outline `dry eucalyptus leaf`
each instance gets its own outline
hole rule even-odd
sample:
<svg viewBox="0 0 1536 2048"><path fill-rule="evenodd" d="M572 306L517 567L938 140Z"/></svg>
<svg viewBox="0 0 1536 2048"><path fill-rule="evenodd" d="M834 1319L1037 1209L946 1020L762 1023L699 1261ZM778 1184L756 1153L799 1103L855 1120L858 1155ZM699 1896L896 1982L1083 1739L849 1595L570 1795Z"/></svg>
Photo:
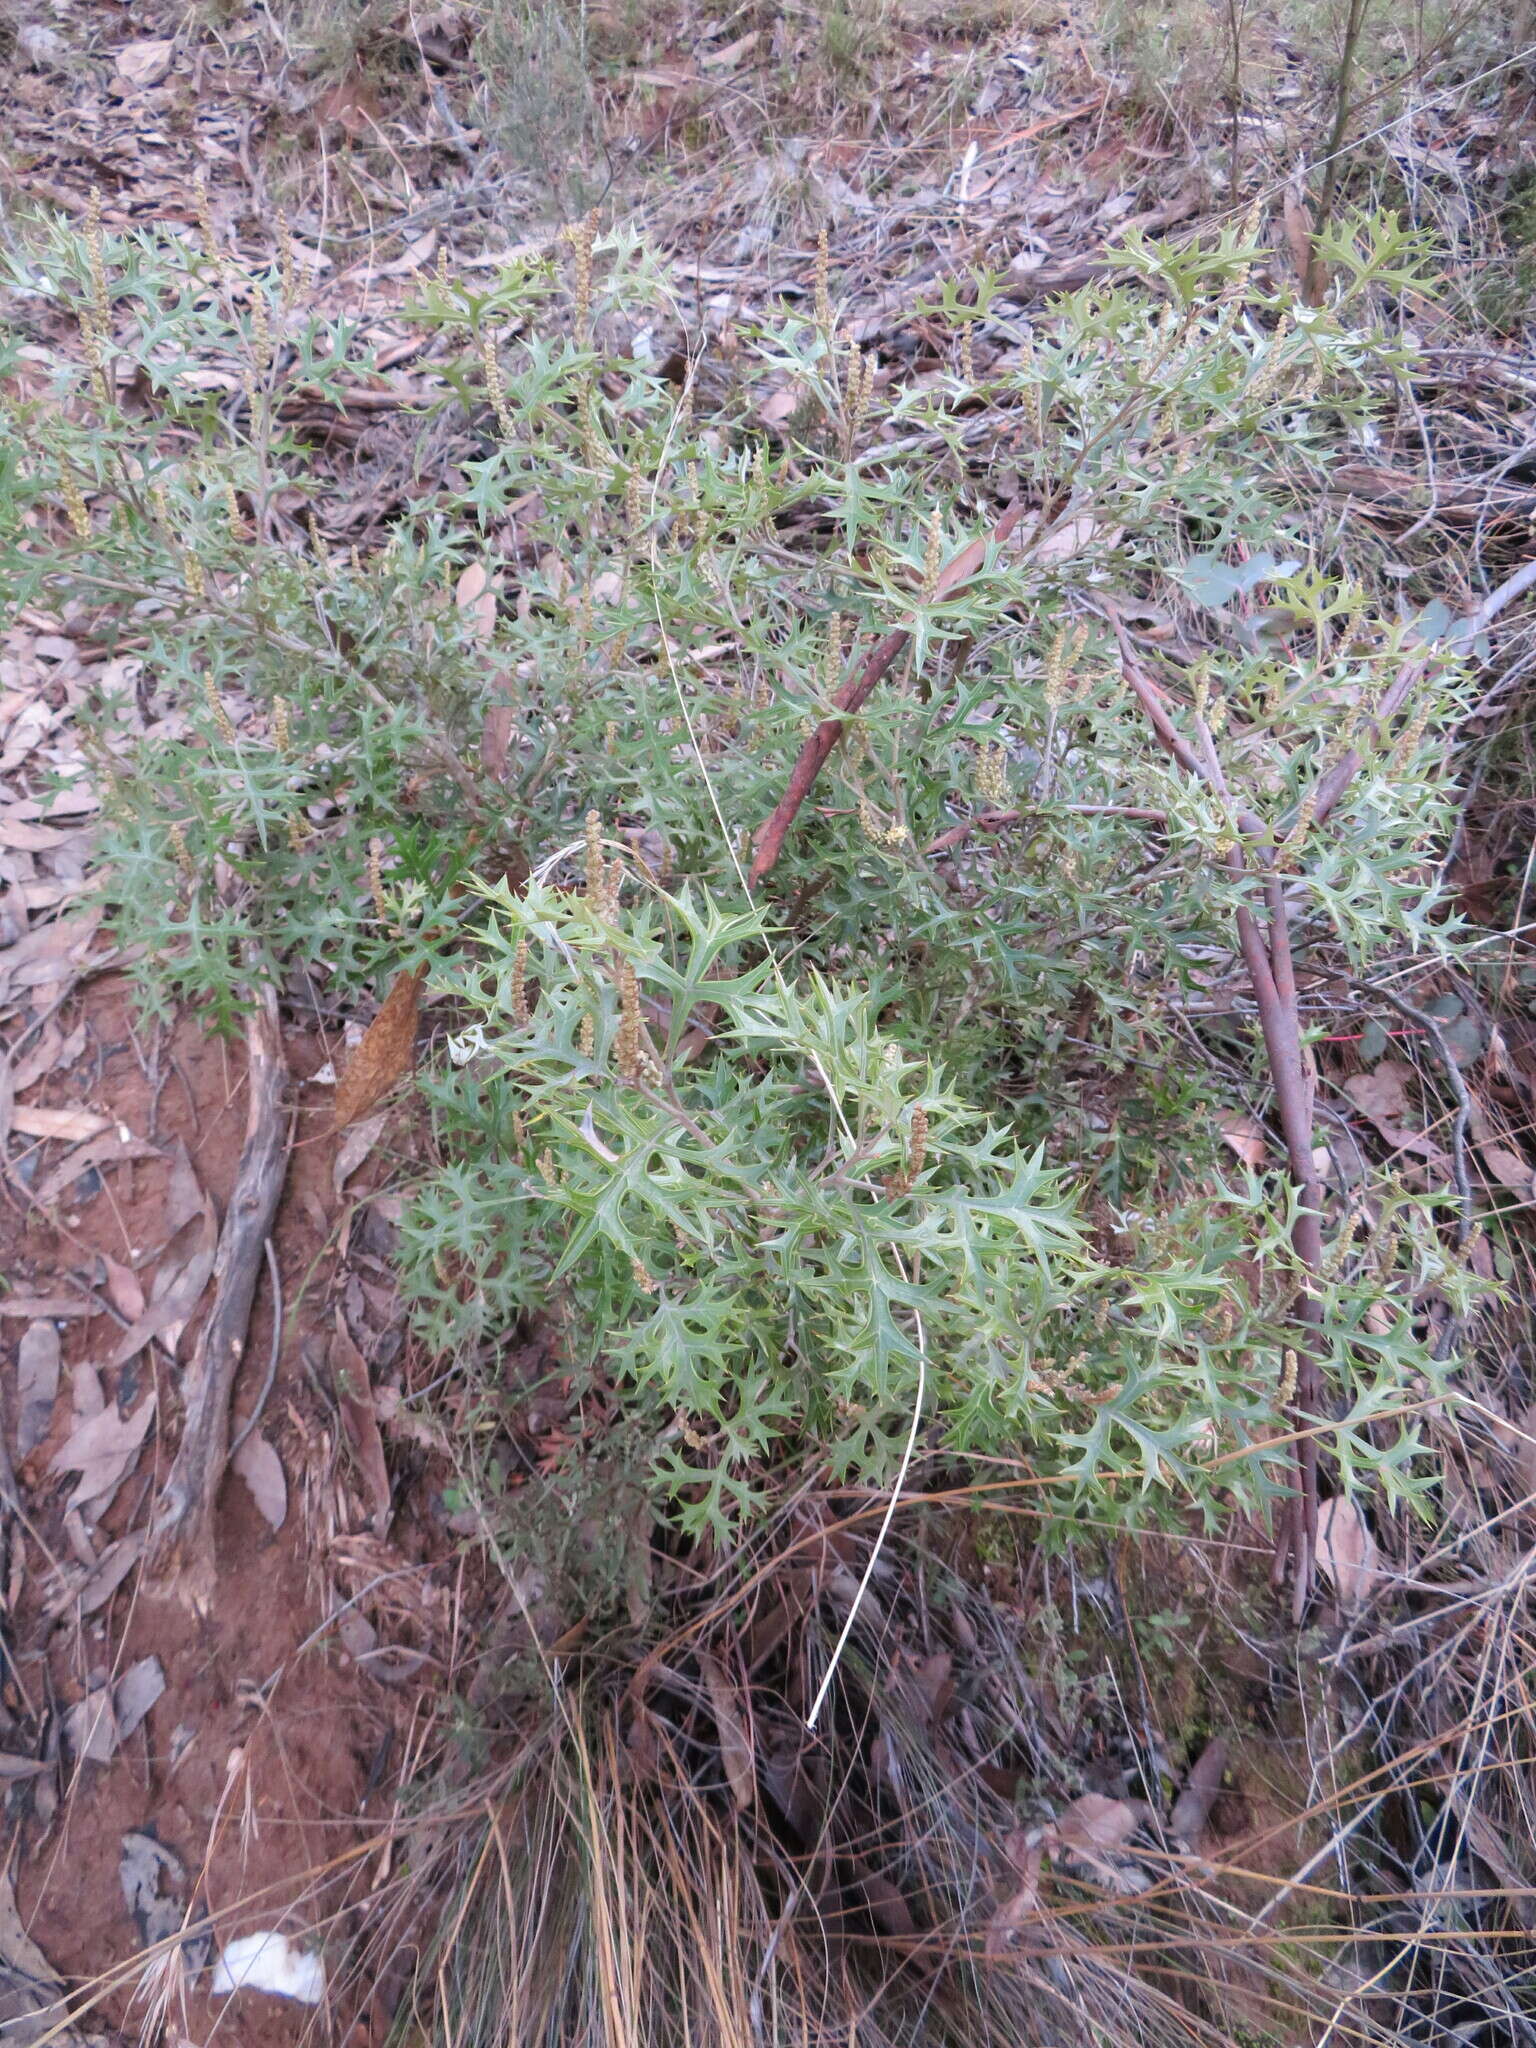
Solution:
<svg viewBox="0 0 1536 2048"><path fill-rule="evenodd" d="M897 1941L913 1941L917 1934L916 1924L906 1898L891 1880L872 1868L863 1858L850 1858L850 1872L867 1908L883 1934Z"/></svg>
<svg viewBox="0 0 1536 2048"><path fill-rule="evenodd" d="M148 37L130 42L118 49L115 61L117 72L127 83L140 90L160 85L169 74L175 51L174 40Z"/></svg>
<svg viewBox="0 0 1536 2048"><path fill-rule="evenodd" d="M759 30L751 29L722 48L708 52L698 59L701 69L720 69L734 67L755 47L759 39Z"/></svg>
<svg viewBox="0 0 1536 2048"><path fill-rule="evenodd" d="M288 1491L283 1466L276 1450L259 1431L253 1431L240 1446L232 1461L233 1469L246 1485L259 1512L274 1530L280 1529L285 1522L288 1509Z"/></svg>
<svg viewBox="0 0 1536 2048"><path fill-rule="evenodd" d="M107 1403L99 1372L90 1360L81 1360L72 1366L70 1378L71 1408L75 1425L101 1413Z"/></svg>
<svg viewBox="0 0 1536 2048"><path fill-rule="evenodd" d="M911 1671L912 1689L921 1711L923 1724L932 1732L942 1721L954 1697L953 1658L949 1652L942 1651L916 1661Z"/></svg>
<svg viewBox="0 0 1536 2048"><path fill-rule="evenodd" d="M20 1135L78 1143L112 1129L110 1118L83 1108L58 1109L17 1104L12 1113L12 1128Z"/></svg>
<svg viewBox="0 0 1536 2048"><path fill-rule="evenodd" d="M18 1349L18 1396L17 1457L23 1459L46 1437L59 1385L61 1350L59 1334L53 1322L40 1320L31 1324L23 1334Z"/></svg>
<svg viewBox="0 0 1536 2048"><path fill-rule="evenodd" d="M1040 1877L1046 1843L1041 1830L1014 1830L1004 1843L1005 1854L1016 1875L1016 1885L1002 1894L989 1922L986 1935L986 1952L994 1957L1008 1954L1015 1947L1022 1927L1038 1913Z"/></svg>
<svg viewBox="0 0 1536 2048"><path fill-rule="evenodd" d="M100 1513L132 1467L151 1425L156 1405L156 1395L152 1390L127 1418L120 1415L114 1403L78 1426L53 1458L51 1468L55 1472L74 1471L80 1475L69 1501L71 1508L100 1502Z"/></svg>
<svg viewBox="0 0 1536 2048"><path fill-rule="evenodd" d="M1288 249L1298 278L1304 281L1310 276L1313 251L1310 209L1294 185L1288 185L1285 191L1282 204L1283 226Z"/></svg>
<svg viewBox="0 0 1536 2048"><path fill-rule="evenodd" d="M540 557L538 564L539 573L550 593L557 598L561 598L571 591L574 580L573 573L569 565L561 555L551 550Z"/></svg>
<svg viewBox="0 0 1536 2048"><path fill-rule="evenodd" d="M103 1254L102 1259L107 1294L114 1307L131 1323L143 1314L146 1304L142 1284L133 1269Z"/></svg>
<svg viewBox="0 0 1536 2048"><path fill-rule="evenodd" d="M80 1176L93 1168L128 1161L159 1157L159 1148L148 1142L114 1130L95 1137L75 1147L40 1180L35 1191L38 1202L45 1207L52 1207L66 1194Z"/></svg>
<svg viewBox="0 0 1536 2048"><path fill-rule="evenodd" d="M375 1411L382 1429L387 1429L392 1434L441 1454L446 1454L450 1448L443 1427L417 1408L406 1406L402 1401L400 1390L392 1386L380 1386L375 1391Z"/></svg>
<svg viewBox="0 0 1536 2048"><path fill-rule="evenodd" d="M204 1196L201 1216L178 1232L154 1278L152 1303L121 1337L110 1356L109 1368L120 1369L158 1336L174 1355L179 1338L202 1296L213 1269L217 1251L218 1223L212 1204Z"/></svg>
<svg viewBox="0 0 1536 2048"><path fill-rule="evenodd" d="M185 1143L178 1142L172 1153L165 1200L164 1227L167 1232L167 1242L179 1230L210 1207L208 1199L198 1179Z"/></svg>
<svg viewBox="0 0 1536 2048"><path fill-rule="evenodd" d="M69 773L74 779L45 797L24 799L13 807L12 816L42 819L79 817L100 809L100 801L95 787L87 777L79 772L79 762L70 765L61 760L57 765L61 773ZM115 671L132 671L119 685L119 690L131 690L143 666L142 662L108 662L93 674L94 687L99 691L105 689L107 678Z"/></svg>
<svg viewBox="0 0 1536 2048"><path fill-rule="evenodd" d="M1056 1836L1062 1847L1091 1855L1103 1854L1122 1848L1136 1829L1140 1818L1139 1808L1128 1802L1089 1792L1073 1801L1060 1815L1056 1824Z"/></svg>
<svg viewBox="0 0 1536 2048"><path fill-rule="evenodd" d="M1379 1548L1357 1505L1342 1497L1323 1502L1318 1517L1317 1564L1329 1576L1341 1609L1353 1608L1379 1584L1382 1577Z"/></svg>
<svg viewBox="0 0 1536 2048"><path fill-rule="evenodd" d="M138 1729L167 1688L164 1672L158 1657L152 1655L137 1661L128 1668L114 1690L114 1710L120 1741L125 1741Z"/></svg>
<svg viewBox="0 0 1536 2048"><path fill-rule="evenodd" d="M1478 1147L1479 1155L1486 1170L1500 1184L1525 1200L1531 1200L1533 1193L1533 1169L1527 1161L1510 1147L1493 1144L1483 1144Z"/></svg>
<svg viewBox="0 0 1536 2048"><path fill-rule="evenodd" d="M422 970L402 971L396 978L377 1016L365 1033L337 1086L334 1117L336 1129L342 1129L366 1115L413 1066L422 979Z"/></svg>
<svg viewBox="0 0 1536 2048"><path fill-rule="evenodd" d="M50 1024L41 1035L36 1046L30 1054L14 1063L13 1082L17 1095L24 1094L41 1079L56 1069L69 1070L81 1056L85 1043L85 1026L80 1025L66 1037L55 1025Z"/></svg>
<svg viewBox="0 0 1536 2048"><path fill-rule="evenodd" d="M499 702L488 707L484 716L480 749L482 766L487 774L497 781L505 780L515 719L514 706Z"/></svg>
<svg viewBox="0 0 1536 2048"><path fill-rule="evenodd" d="M20 764L42 742L57 721L46 701L38 699L24 709L11 725L6 735L4 746L0 753L0 776L4 776Z"/></svg>
<svg viewBox="0 0 1536 2048"><path fill-rule="evenodd" d="M1513 1145L1503 1141L1504 1134L1493 1124L1484 1107L1474 1094L1471 1103L1471 1130L1485 1174L1523 1199L1529 1200L1533 1194L1533 1167Z"/></svg>
<svg viewBox="0 0 1536 2048"><path fill-rule="evenodd" d="M85 1517L79 1509L67 1508L63 1517L63 1526L66 1539L71 1550L87 1573L95 1567L97 1555Z"/></svg>
<svg viewBox="0 0 1536 2048"><path fill-rule="evenodd" d="M708 1693L725 1771L737 1809L745 1811L753 1805L756 1794L756 1778L752 1748L738 1704L738 1691L718 1659L701 1650L698 1660Z"/></svg>
<svg viewBox="0 0 1536 2048"><path fill-rule="evenodd" d="M1206 1743L1188 1772L1185 1784L1174 1803L1169 1817L1168 1830L1177 1839L1193 1847L1208 1828L1212 1808L1222 1788L1229 1754L1227 1743L1218 1737Z"/></svg>
<svg viewBox="0 0 1536 2048"><path fill-rule="evenodd" d="M99 1610L126 1580L144 1551L146 1538L142 1532L136 1532L110 1545L74 1592L61 1604L60 1613L73 1607L82 1619Z"/></svg>
<svg viewBox="0 0 1536 2048"><path fill-rule="evenodd" d="M1037 565L1054 566L1071 559L1085 550L1100 532L1099 524L1091 517L1081 516L1066 521L1042 538L1030 551L1031 558ZM1110 529L1105 535L1106 543L1111 545L1118 537L1118 529Z"/></svg>
<svg viewBox="0 0 1536 2048"><path fill-rule="evenodd" d="M65 843L71 835L66 831L20 819L13 810L0 817L0 845L15 851L44 852L53 850Z"/></svg>
<svg viewBox="0 0 1536 2048"><path fill-rule="evenodd" d="M401 254L393 260L378 267L374 275L389 277L410 275L421 269L436 253L438 242L436 229L429 228L408 242Z"/></svg>
<svg viewBox="0 0 1536 2048"><path fill-rule="evenodd" d="M1222 1139L1243 1163L1256 1170L1262 1168L1269 1160L1268 1142L1261 1125L1249 1115L1233 1113L1225 1116L1220 1120L1219 1128Z"/></svg>
<svg viewBox="0 0 1536 2048"><path fill-rule="evenodd" d="M1414 1126L1416 1119L1409 1102L1408 1086L1413 1070L1401 1061L1384 1060L1369 1072L1348 1077L1343 1084L1345 1094L1394 1149L1408 1151L1428 1159L1443 1158L1443 1148Z"/></svg>
<svg viewBox="0 0 1536 2048"><path fill-rule="evenodd" d="M1345 1080L1344 1087L1351 1100L1370 1118L1384 1117L1399 1123L1407 1116L1409 1107L1408 1084L1412 1077L1412 1069L1404 1062L1384 1059L1374 1068Z"/></svg>
<svg viewBox="0 0 1536 2048"><path fill-rule="evenodd" d="M88 1692L84 1698L70 1706L64 1717L64 1739L69 1753L78 1762L109 1763L118 1748L119 1735L110 1686L102 1685Z"/></svg>
<svg viewBox="0 0 1536 2048"><path fill-rule="evenodd" d="M353 1125L348 1131L338 1151L333 1171L333 1186L335 1194L340 1197L346 1182L364 1161L377 1143L387 1119L387 1112L380 1112Z"/></svg>
<svg viewBox="0 0 1536 2048"><path fill-rule="evenodd" d="M78 965L85 959L105 911L104 902L80 914L56 918L44 924L36 924L0 953L0 978L9 993L20 989L37 989L49 984L74 981Z"/></svg>
<svg viewBox="0 0 1536 2048"><path fill-rule="evenodd" d="M0 1874L0 1996L4 2002L4 2038L8 2048L81 2048L82 2035L67 2023L67 2006L62 1985L42 1952L26 1932L16 1906L11 1878Z"/></svg>
<svg viewBox="0 0 1536 2048"><path fill-rule="evenodd" d="M496 616L496 597L483 563L475 562L467 566L458 579L455 591L456 607L464 615L475 638L483 643L490 639L494 631Z"/></svg>

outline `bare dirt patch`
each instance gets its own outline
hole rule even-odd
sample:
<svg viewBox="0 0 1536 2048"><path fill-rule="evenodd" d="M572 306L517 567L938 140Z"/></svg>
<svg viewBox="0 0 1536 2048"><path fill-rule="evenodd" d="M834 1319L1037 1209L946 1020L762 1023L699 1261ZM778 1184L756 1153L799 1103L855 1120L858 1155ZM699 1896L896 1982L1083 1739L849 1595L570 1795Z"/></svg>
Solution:
<svg viewBox="0 0 1536 2048"><path fill-rule="evenodd" d="M245 1130L241 1045L208 1037L192 1016L161 1032L136 1019L129 983L112 973L89 983L56 1019L66 1056L23 1096L20 1123L96 1115L137 1154L86 1168L49 1203L38 1200L72 1141L46 1138L14 1149L8 1197L4 1368L7 1417L17 1416L20 1341L42 1325L59 1333L59 1380L45 1432L19 1463L10 1563L4 1746L25 1773L8 1785L9 1824L22 1835L16 1894L23 1921L57 1973L80 1984L106 1983L105 2016L130 2030L136 2023L134 1957L167 1928L146 1922L123 1882L124 1842L146 1833L174 1857L181 1881L162 1885L184 1909L169 1926L213 1933L217 1947L252 1928L337 1948L346 1904L366 1885L368 1845L387 1809L424 1673L422 1641L380 1648L376 1581L412 1580L407 1612L432 1612L434 1564L453 1544L438 1514L404 1515L410 1557L359 1480L326 1366L336 1311L353 1307L360 1356L379 1351L363 1288L379 1285L337 1253L356 1195L338 1201L328 1088L296 1082L295 1140L272 1246L285 1307L276 1333L270 1280L259 1292L235 1403L236 1419L251 1412L276 1347L276 1372L258 1423L286 1493L286 1513L228 1473L217 1502L215 1591L197 1613L135 1555L117 1588L102 1594L114 1561L144 1543L181 1412L176 1388L196 1331L168 1332L114 1371L113 1352L185 1242L189 1179L225 1216ZM70 1506L84 1480L59 1463L81 1409L94 1398L118 1414L155 1399L159 1421L106 1499ZM251 2042L289 2038L311 2018L305 2006L248 1994L213 2002L204 1975L188 1993L184 2029L203 2039L213 2025ZM296 1077L320 1067L324 1048L315 1036L291 1033L286 1050ZM155 1695L141 1719L133 1707L144 1688Z"/></svg>

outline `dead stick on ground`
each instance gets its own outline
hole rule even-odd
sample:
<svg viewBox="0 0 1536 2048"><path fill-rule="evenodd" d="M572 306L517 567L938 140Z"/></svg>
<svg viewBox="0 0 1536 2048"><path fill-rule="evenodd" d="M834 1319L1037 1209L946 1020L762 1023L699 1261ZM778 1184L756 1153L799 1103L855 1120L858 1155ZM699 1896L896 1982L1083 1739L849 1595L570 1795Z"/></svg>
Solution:
<svg viewBox="0 0 1536 2048"><path fill-rule="evenodd" d="M791 772L784 796L759 831L750 877L754 888L775 866L789 830L821 770L845 730L847 719L859 710L910 643L912 628L897 628L882 638L857 672L843 683L832 699L841 715L823 720L803 746ZM933 600L947 596L970 579L983 562L989 546L1002 544L1014 532L1026 509L1021 498L1009 506L988 536L972 541L952 558L939 575Z"/></svg>
<svg viewBox="0 0 1536 2048"><path fill-rule="evenodd" d="M254 1295L285 1174L289 1147L283 1097L287 1077L275 991L260 987L246 1030L248 1106L246 1136L214 1266L215 1297L187 1374L184 1434L162 1494L154 1540L178 1592L199 1606L211 1596L215 1577L213 1511L229 1454L231 1394L243 1360Z"/></svg>

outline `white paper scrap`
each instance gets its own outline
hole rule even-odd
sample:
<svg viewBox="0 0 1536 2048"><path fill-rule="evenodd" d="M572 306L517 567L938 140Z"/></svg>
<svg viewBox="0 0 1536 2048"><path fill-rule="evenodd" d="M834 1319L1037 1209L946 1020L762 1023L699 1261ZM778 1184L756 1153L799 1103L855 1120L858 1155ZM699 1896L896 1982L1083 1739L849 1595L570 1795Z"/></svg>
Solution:
<svg viewBox="0 0 1536 2048"><path fill-rule="evenodd" d="M326 1984L323 1957L292 1945L282 1933L275 1931L238 1937L225 1946L212 1974L211 1993L221 1997L241 1988L264 1991L315 2006L324 1999Z"/></svg>

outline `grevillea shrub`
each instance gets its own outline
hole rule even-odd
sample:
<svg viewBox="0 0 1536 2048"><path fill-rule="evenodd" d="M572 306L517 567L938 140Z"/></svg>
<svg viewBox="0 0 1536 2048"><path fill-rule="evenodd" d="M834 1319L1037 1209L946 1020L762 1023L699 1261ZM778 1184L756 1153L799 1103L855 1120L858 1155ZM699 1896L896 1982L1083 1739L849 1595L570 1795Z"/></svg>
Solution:
<svg viewBox="0 0 1536 2048"><path fill-rule="evenodd" d="M960 279L924 314L951 341L948 371L912 377L841 338L826 265L805 308L736 321L690 342L680 382L652 337L677 328L666 271L627 236L582 229L481 284L442 271L421 293L420 405L395 416L388 511L345 542L357 473L316 452L316 417L339 417L372 363L348 324L311 316L284 255L253 272L203 234L43 236L11 265L11 291L74 316L80 348L44 374L17 334L9 344L3 572L11 597L89 618L132 648L91 717L108 819L109 910L151 1010L190 1000L227 1025L261 976L353 1010L419 970L440 1026L424 1081L436 1135L404 1216L402 1257L419 1333L495 1404L497 1346L531 1312L557 1321L570 1370L617 1387L655 1490L689 1526L724 1531L751 1509L778 1448L810 1448L839 1479L888 1486L911 1452L1021 1459L1049 1508L1110 1521L1265 1497L1286 1483L1287 1332L1298 1285L1282 1156L1223 1148L1218 1120L1268 1085L1233 931L1264 885L1284 889L1312 1018L1357 1014L1382 963L1455 946L1432 864L1468 647L1444 607L1379 602L1350 530L1318 516L1329 465L1391 396L1407 348L1387 322L1423 251L1388 217L1333 228L1329 306L1301 306L1235 232L1179 249L1126 240L1123 278L1026 315L995 276ZM1468 1291L1435 1197L1358 1164L1329 1198L1320 1326L1335 1484L1372 1472L1398 1493L1415 1487L1413 1411L1440 1377L1414 1316L1424 1290ZM845 726L766 879L747 871L798 752L881 636L904 632L897 658ZM1171 731L1202 752L1197 775L1160 744L1125 683L1125 648L1156 672ZM1271 882L1232 864L1239 812L1257 824ZM1319 810L1318 787L1347 754L1359 762L1343 800ZM1385 690L1411 661L1421 681L1404 710L1382 715ZM985 543L1005 502L1020 510L1006 542Z"/></svg>

